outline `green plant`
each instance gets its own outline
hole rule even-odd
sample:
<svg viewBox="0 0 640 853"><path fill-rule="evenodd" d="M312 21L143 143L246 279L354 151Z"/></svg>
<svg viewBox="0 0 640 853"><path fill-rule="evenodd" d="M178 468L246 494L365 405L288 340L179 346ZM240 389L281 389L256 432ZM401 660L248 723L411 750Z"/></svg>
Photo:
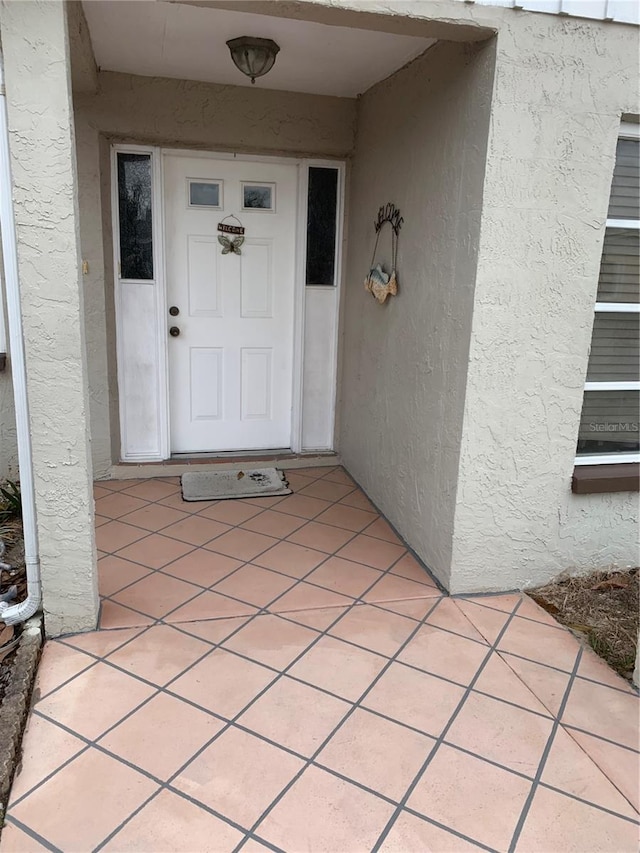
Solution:
<svg viewBox="0 0 640 853"><path fill-rule="evenodd" d="M21 518L22 514L22 510L20 486L18 482L12 481L7 481L4 487L0 487L0 522L5 522L15 518Z"/></svg>

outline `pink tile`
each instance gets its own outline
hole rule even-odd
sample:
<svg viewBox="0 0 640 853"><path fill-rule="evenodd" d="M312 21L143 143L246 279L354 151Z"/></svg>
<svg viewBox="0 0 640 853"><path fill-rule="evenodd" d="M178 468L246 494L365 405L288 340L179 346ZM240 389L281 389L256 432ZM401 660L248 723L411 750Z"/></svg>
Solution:
<svg viewBox="0 0 640 853"><path fill-rule="evenodd" d="M193 546L159 534L150 534L140 541L118 550L117 556L153 569L158 569L163 567L193 550Z"/></svg>
<svg viewBox="0 0 640 853"><path fill-rule="evenodd" d="M405 549L400 546L360 534L353 539L337 554L340 557L362 563L371 567L383 570L387 569L403 555Z"/></svg>
<svg viewBox="0 0 640 853"><path fill-rule="evenodd" d="M177 608L201 592L200 588L158 572L154 572L136 583L113 596L115 602L139 611L155 618L160 618Z"/></svg>
<svg viewBox="0 0 640 853"><path fill-rule="evenodd" d="M636 696L601 685L576 679L573 684L562 718L562 722L636 750L640 747L639 717L640 705Z"/></svg>
<svg viewBox="0 0 640 853"><path fill-rule="evenodd" d="M136 479L133 478L129 479L116 479L100 480L96 482L100 487L113 492L124 490L132 487L138 484L146 482L146 479Z"/></svg>
<svg viewBox="0 0 640 853"><path fill-rule="evenodd" d="M154 693L153 688L103 663L100 663L80 674L72 681L40 701L36 706L39 712L84 737L94 739L119 721L128 713Z"/></svg>
<svg viewBox="0 0 640 853"><path fill-rule="evenodd" d="M399 545L403 544L400 539L386 520L381 517L377 517L366 528L365 532L367 536L369 536ZM337 508L341 506L339 504Z"/></svg>
<svg viewBox="0 0 640 853"><path fill-rule="evenodd" d="M139 613L129 608L118 604L108 599L101 602L99 629L106 629L136 627L142 627L152 624L153 618Z"/></svg>
<svg viewBox="0 0 640 853"><path fill-rule="evenodd" d="M48 849L35 840L25 832L10 822L6 822L2 831L2 853L40 853L40 851L47 851Z"/></svg>
<svg viewBox="0 0 640 853"><path fill-rule="evenodd" d="M294 470L299 474L314 479L324 478L331 473L340 470L339 466L331 465L324 466L320 465L319 466L303 467Z"/></svg>
<svg viewBox="0 0 640 853"><path fill-rule="evenodd" d="M107 655L130 640L141 632L142 628L128 628L126 629L116 629L105 631L104 630L67 636L62 640L65 644L97 656L102 657Z"/></svg>
<svg viewBox="0 0 640 853"><path fill-rule="evenodd" d="M324 511L316 520L321 523L329 524L355 532L359 532L366 528L378 518L375 514L351 507L336 505L334 504Z"/></svg>
<svg viewBox="0 0 640 853"><path fill-rule="evenodd" d="M224 534L209 544L208 548L218 553L243 561L250 561L277 543L275 538L237 528Z"/></svg>
<svg viewBox="0 0 640 853"><path fill-rule="evenodd" d="M318 631L323 631L327 629L341 617L350 608L344 607L330 607L326 608L310 609L283 613L282 617L295 623L300 624Z"/></svg>
<svg viewBox="0 0 640 853"><path fill-rule="evenodd" d="M147 530L157 532L170 525L190 517L186 513L158 504L148 504L134 511L129 513L121 519L129 524L141 527Z"/></svg>
<svg viewBox="0 0 640 853"><path fill-rule="evenodd" d="M548 714L550 709L541 702L523 680L522 681L500 656L494 652L490 657L474 686L474 690L488 694L494 697L502 699L538 713Z"/></svg>
<svg viewBox="0 0 640 853"><path fill-rule="evenodd" d="M243 659L222 649L215 649L208 656L171 684L171 692L217 714L230 719L237 714L274 679L275 673L259 665Z"/></svg>
<svg viewBox="0 0 640 853"><path fill-rule="evenodd" d="M284 538L302 526L305 522L303 519L277 511L278 507L276 510L267 510L252 518L242 524L243 529L249 530L278 538Z"/></svg>
<svg viewBox="0 0 640 853"><path fill-rule="evenodd" d="M246 604L218 593L205 591L181 607L173 611L165 617L165 621L171 623L188 623L199 620L221 619L242 616L251 616L257 612L257 608L252 605Z"/></svg>
<svg viewBox="0 0 640 853"><path fill-rule="evenodd" d="M345 470L339 467L322 475L322 479L332 482L338 483L355 487L355 483L353 480Z"/></svg>
<svg viewBox="0 0 640 853"><path fill-rule="evenodd" d="M471 693L447 733L447 741L504 766L533 777L537 770L553 726L552 720L479 694Z"/></svg>
<svg viewBox="0 0 640 853"><path fill-rule="evenodd" d="M439 591L434 587L418 583L387 573L363 596L363 600L370 603L417 598L427 598L432 599L440 597Z"/></svg>
<svg viewBox="0 0 640 853"><path fill-rule="evenodd" d="M283 669L304 651L317 636L315 631L293 623L274 615L262 615L253 619L225 643L225 647L238 652L268 666L278 669Z"/></svg>
<svg viewBox="0 0 640 853"><path fill-rule="evenodd" d="M290 675L334 693L347 700L356 701L380 672L386 663L386 659L332 637L327 636L321 638L289 671Z"/></svg>
<svg viewBox="0 0 640 853"><path fill-rule="evenodd" d="M430 624L444 629L484 644L486 641L481 632L478 631L467 617L459 608L456 600L447 597L443 597L429 615L426 621Z"/></svg>
<svg viewBox="0 0 640 853"><path fill-rule="evenodd" d="M107 517L112 519L116 519L126 514L139 509L145 506L145 501L124 493L111 493L106 496L96 499L96 512L102 516Z"/></svg>
<svg viewBox="0 0 640 853"><path fill-rule="evenodd" d="M363 700L362 705L400 722L409 725L435 737L439 736L465 693L463 688L418 671L410 669L398 663L392 663Z"/></svg>
<svg viewBox="0 0 640 853"><path fill-rule="evenodd" d="M330 630L331 635L354 643L386 656L394 655L402 644L417 627L416 622L394 613L389 612L367 605L359 605L348 610L344 616Z"/></svg>
<svg viewBox="0 0 640 853"><path fill-rule="evenodd" d="M473 625L486 641L491 644L495 643L510 614L505 612L486 607L471 601L460 598L454 599L456 607L460 610Z"/></svg>
<svg viewBox="0 0 640 853"><path fill-rule="evenodd" d="M209 542L229 530L229 525L196 515L191 515L163 529L163 533L178 540L197 546L201 546Z"/></svg>
<svg viewBox="0 0 640 853"><path fill-rule="evenodd" d="M311 521L288 537L288 541L331 554L343 546L353 535L351 531L347 531L328 525L321 524Z"/></svg>
<svg viewBox="0 0 640 853"><path fill-rule="evenodd" d="M589 649L585 648L579 664L577 673L579 677L595 681L614 688L622 690L629 693L633 693L633 689L629 683L620 676L601 658Z"/></svg>
<svg viewBox="0 0 640 853"><path fill-rule="evenodd" d="M510 614L515 610L516 606L523 600L523 593L506 593L508 594L487 595L467 596L467 600L475 602L482 606L489 607Z"/></svg>
<svg viewBox="0 0 640 853"><path fill-rule="evenodd" d="M85 748L85 742L68 733L57 725L35 714L30 714L22 741L20 762L16 770L11 790L11 803L22 797L68 760ZM2 837L4 843L4 830Z"/></svg>
<svg viewBox="0 0 640 853"><path fill-rule="evenodd" d="M12 809L12 816L25 824L58 849L70 852L93 850L157 789L157 784L134 770L94 749L90 749L80 755ZM79 816L90 816L90 819L79 820Z"/></svg>
<svg viewBox="0 0 640 853"><path fill-rule="evenodd" d="M638 755L635 751L615 745L599 738L572 729L567 732L579 745L610 781L623 795L636 811L640 813L640 780L638 772Z"/></svg>
<svg viewBox="0 0 640 853"><path fill-rule="evenodd" d="M417 561L413 555L407 552L398 560L393 565L390 570L391 573L405 578L409 580L431 586L437 589L435 582L426 569Z"/></svg>
<svg viewBox="0 0 640 853"><path fill-rule="evenodd" d="M215 853L231 853L242 839L242 834L227 823L171 791L163 790L138 812L102 849L111 853L139 853L143 851L177 851L187 849L193 851L211 850L212 840L215 844ZM248 850L245 844L243 851Z"/></svg>
<svg viewBox="0 0 640 853"><path fill-rule="evenodd" d="M354 490L354 486L335 483L323 479L319 480L300 490L300 494L311 497L313 497L332 502L337 501L344 497Z"/></svg>
<svg viewBox="0 0 640 853"><path fill-rule="evenodd" d="M242 565L242 562L202 548L198 548L170 563L164 567L164 573L188 582L204 587L210 587Z"/></svg>
<svg viewBox="0 0 640 853"><path fill-rule="evenodd" d="M94 524L96 529L101 526L109 522L111 519L107 518L98 514L94 514Z"/></svg>
<svg viewBox="0 0 640 853"><path fill-rule="evenodd" d="M325 553L288 542L280 542L253 560L254 563L263 567L273 569L297 578L303 577L328 557Z"/></svg>
<svg viewBox="0 0 640 853"><path fill-rule="evenodd" d="M516 613L516 618L527 618L555 627L561 627L560 623L549 613L541 607L531 598L527 595L523 593L521 602Z"/></svg>
<svg viewBox="0 0 640 853"><path fill-rule="evenodd" d="M393 806L345 781L341 780L314 766L308 768L258 826L257 833L267 841L281 849L295 851L324 851L328 853L371 850L393 811Z"/></svg>
<svg viewBox="0 0 640 853"><path fill-rule="evenodd" d="M556 715L559 711L560 706L569 681L569 674L552 669L543 665L521 659L513 655L501 654L500 656L510 668L551 714Z"/></svg>
<svg viewBox="0 0 640 853"><path fill-rule="evenodd" d="M542 782L587 801L631 818L638 819L637 812L572 737L560 727L556 733L541 778ZM637 782L638 776L636 772L635 777Z"/></svg>
<svg viewBox="0 0 640 853"><path fill-rule="evenodd" d="M176 772L223 727L223 722L177 698L164 694L158 694L99 740L100 745L128 762L162 780L166 781Z"/></svg>
<svg viewBox="0 0 640 853"><path fill-rule="evenodd" d="M396 613L419 622L424 620L437 604L439 600L442 596L435 594L425 598L378 602L373 606Z"/></svg>
<svg viewBox="0 0 640 853"><path fill-rule="evenodd" d="M634 853L638 848L638 830L637 825L545 788L538 787L518 842L518 851L572 851L579 853L586 851L614 851L618 853Z"/></svg>
<svg viewBox="0 0 640 853"><path fill-rule="evenodd" d="M356 598L362 594L381 577L380 571L354 562L336 557L331 557L305 578L308 583L316 584L341 594Z"/></svg>
<svg viewBox="0 0 640 853"><path fill-rule="evenodd" d="M258 507L232 500L223 500L216 504L203 510L197 514L225 524L233 526L239 525L262 512Z"/></svg>
<svg viewBox="0 0 640 853"><path fill-rule="evenodd" d="M351 506L362 510L374 512L377 511L375 507L361 490L357 489L340 499L339 503L342 505Z"/></svg>
<svg viewBox="0 0 640 853"><path fill-rule="evenodd" d="M294 578L249 564L239 569L235 572L215 585L213 591L244 601L259 607L264 607L291 587L296 582Z"/></svg>
<svg viewBox="0 0 640 853"><path fill-rule="evenodd" d="M124 646L109 655L109 662L131 674L139 677L159 686L165 685L210 650L208 644L166 625L159 625L152 627Z"/></svg>
<svg viewBox="0 0 640 853"><path fill-rule="evenodd" d="M313 586L304 582L300 582L269 606L269 610L273 613L283 613L294 611L321 608L346 606L352 604L353 600L321 587Z"/></svg>
<svg viewBox="0 0 640 853"><path fill-rule="evenodd" d="M401 812L379 850L383 853L465 853L484 849L407 812Z"/></svg>
<svg viewBox="0 0 640 853"><path fill-rule="evenodd" d="M489 652L487 646L445 631L425 623L418 631L398 656L398 660L466 686L471 682Z"/></svg>
<svg viewBox="0 0 640 853"><path fill-rule="evenodd" d="M286 497L278 503L277 507L278 511L284 513L304 519L311 519L315 517L331 505L329 501L324 501L317 498L302 495L296 493Z"/></svg>
<svg viewBox="0 0 640 853"><path fill-rule="evenodd" d="M94 485L93 492L95 501L99 498L105 497L111 494L111 490L104 488L99 485Z"/></svg>
<svg viewBox="0 0 640 853"><path fill-rule="evenodd" d="M396 801L400 801L430 753L435 743L434 739L387 720L366 710L356 709L334 735L316 759L317 763L334 770L350 779L375 790Z"/></svg>
<svg viewBox="0 0 640 853"><path fill-rule="evenodd" d="M409 798L407 806L454 830L495 850L507 850L531 786L529 781L474 757L442 744ZM547 851L560 849L550 847Z"/></svg>
<svg viewBox="0 0 640 853"><path fill-rule="evenodd" d="M109 555L98 561L98 569L99 591L101 596L107 596L140 579L149 573L148 569L131 562L118 556Z"/></svg>
<svg viewBox="0 0 640 853"><path fill-rule="evenodd" d="M239 724L299 754L309 757L317 750L350 709L350 704L313 688L295 681L285 676L274 683L238 720Z"/></svg>
<svg viewBox="0 0 640 853"><path fill-rule="evenodd" d="M197 622L180 623L178 626L180 630L202 639L212 644L220 644L238 629L249 621L249 617L243 617L224 618L196 621Z"/></svg>
<svg viewBox="0 0 640 853"><path fill-rule="evenodd" d="M35 682L35 689L37 697L44 697L62 684L94 664L95 659L62 643L50 640L45 643Z"/></svg>
<svg viewBox="0 0 640 853"><path fill-rule="evenodd" d="M208 748L180 773L173 783L174 787L243 826L250 827L303 766L303 761L266 742L235 728L230 728L214 741Z"/></svg>
<svg viewBox="0 0 640 853"><path fill-rule="evenodd" d="M106 554L115 552L148 535L148 533L142 529L116 521L112 521L108 523L100 526L96 531L96 543L98 550Z"/></svg>
<svg viewBox="0 0 640 853"><path fill-rule="evenodd" d="M150 479L132 486L123 490L128 494L149 501L158 501L171 495L179 493L180 487L177 482L170 482L160 479Z"/></svg>
<svg viewBox="0 0 640 853"><path fill-rule="evenodd" d="M580 645L576 639L567 631L563 629L550 627L540 623L521 619L513 619L507 628L498 646L498 650L513 653L570 672L575 662Z"/></svg>

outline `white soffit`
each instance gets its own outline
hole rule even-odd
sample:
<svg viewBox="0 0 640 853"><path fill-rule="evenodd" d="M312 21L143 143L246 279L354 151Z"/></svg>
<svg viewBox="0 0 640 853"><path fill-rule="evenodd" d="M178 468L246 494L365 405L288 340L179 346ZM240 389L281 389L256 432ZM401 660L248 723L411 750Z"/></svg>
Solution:
<svg viewBox="0 0 640 853"><path fill-rule="evenodd" d="M233 65L226 40L244 35L272 38L281 46L275 66L262 80L256 80L256 87L346 97L355 97L418 56L434 43L433 39L391 34L375 31L333 26L284 18L147 0L120 2L116 0L85 0L83 5L89 28L96 62L100 69L146 76L158 76L231 85L251 85L250 80Z"/></svg>

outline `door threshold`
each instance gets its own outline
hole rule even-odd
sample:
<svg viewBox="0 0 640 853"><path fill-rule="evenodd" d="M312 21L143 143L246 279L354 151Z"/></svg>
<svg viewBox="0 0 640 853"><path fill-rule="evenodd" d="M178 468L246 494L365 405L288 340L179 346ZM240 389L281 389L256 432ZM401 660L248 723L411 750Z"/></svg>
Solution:
<svg viewBox="0 0 640 853"><path fill-rule="evenodd" d="M212 465L222 470L237 470L246 467L248 463L256 467L266 467L265 462L270 466L278 462L288 469L302 469L306 467L333 467L341 464L340 456L336 452L326 451L295 454L289 450L243 452L242 454L233 453L203 454L175 454L168 460L152 462L122 462L112 465L107 479L142 479L158 477L171 477L180 476L188 471L210 470Z"/></svg>

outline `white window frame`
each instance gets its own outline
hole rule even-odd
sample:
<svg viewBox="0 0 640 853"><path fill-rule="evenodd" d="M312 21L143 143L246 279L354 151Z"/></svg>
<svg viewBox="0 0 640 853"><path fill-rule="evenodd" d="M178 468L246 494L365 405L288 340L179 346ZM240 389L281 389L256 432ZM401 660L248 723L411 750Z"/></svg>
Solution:
<svg viewBox="0 0 640 853"><path fill-rule="evenodd" d="M609 452L600 454L576 455L575 465L585 465L640 462L640 452ZM640 390L640 381L586 381L584 390L591 392L596 391ZM640 313L640 303L625 303L595 302L595 314L602 313ZM606 229L640 230L640 219L606 219ZM640 140L640 125L623 121L617 138Z"/></svg>

